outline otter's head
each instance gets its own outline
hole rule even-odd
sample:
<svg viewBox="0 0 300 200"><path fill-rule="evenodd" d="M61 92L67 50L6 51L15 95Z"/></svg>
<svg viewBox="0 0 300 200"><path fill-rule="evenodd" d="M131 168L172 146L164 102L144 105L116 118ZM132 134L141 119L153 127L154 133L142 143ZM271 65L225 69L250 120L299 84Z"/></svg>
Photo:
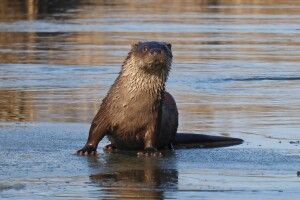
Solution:
<svg viewBox="0 0 300 200"><path fill-rule="evenodd" d="M172 60L171 44L164 42L148 41L146 42L140 42L133 44L130 52L125 62L126 65L126 63L130 63L134 65L138 70L142 70L147 73L156 74L163 74L167 76L171 66Z"/></svg>

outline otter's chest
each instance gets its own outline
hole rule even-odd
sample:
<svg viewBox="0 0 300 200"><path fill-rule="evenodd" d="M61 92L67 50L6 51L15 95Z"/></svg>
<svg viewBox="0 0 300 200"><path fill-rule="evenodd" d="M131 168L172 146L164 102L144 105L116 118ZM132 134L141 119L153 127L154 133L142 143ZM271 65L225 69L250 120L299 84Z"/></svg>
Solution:
<svg viewBox="0 0 300 200"><path fill-rule="evenodd" d="M154 96L150 94L145 93L145 94L141 93L139 94L134 95L136 96L129 96L125 97L118 102L112 113L116 113L114 114L118 116L117 117L113 117L113 121L116 125L120 126L123 124L128 127L131 124L133 124L133 127L144 125L149 121L153 113L153 112L157 112L160 107L161 99L160 95L156 95Z"/></svg>
<svg viewBox="0 0 300 200"><path fill-rule="evenodd" d="M144 128L151 121L153 121L152 117L154 113L159 111L162 99L162 95L164 91L164 81L156 76L145 75L144 73L140 74L131 74L127 76L121 76L118 81L112 89L110 93L111 94L110 99L114 99L109 108L110 112L112 126L113 126L115 130L130 132L136 132Z"/></svg>

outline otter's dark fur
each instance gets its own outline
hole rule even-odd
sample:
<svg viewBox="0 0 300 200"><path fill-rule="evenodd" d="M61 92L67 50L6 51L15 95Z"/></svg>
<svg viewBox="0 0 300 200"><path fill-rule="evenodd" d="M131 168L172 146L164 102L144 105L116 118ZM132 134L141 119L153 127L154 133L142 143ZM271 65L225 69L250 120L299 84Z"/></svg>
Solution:
<svg viewBox="0 0 300 200"><path fill-rule="evenodd" d="M150 42L139 42L133 45L124 62L120 73L106 96L103 100L99 110L93 120L90 128L88 140L83 148L77 151L79 155L96 154L97 145L104 136L107 136L112 143L106 147L109 149L142 150L144 154L157 155L157 149L161 149L167 147L171 148L173 143L181 143L175 138L178 125L178 113L175 101L171 95L165 91L165 85L170 69L172 61L171 43L159 42L152 41ZM192 134L186 134L187 138L182 134L177 138L188 140L183 140L185 144L199 142L203 137Z"/></svg>
<svg viewBox="0 0 300 200"><path fill-rule="evenodd" d="M78 153L94 153L100 140L107 135L113 146L119 149L138 150L146 149L148 151L154 152L158 149L171 145L174 140L178 125L178 111L173 97L165 91L165 84L171 67L172 59L171 44L163 42L139 42L131 46L131 50L128 55L123 64L122 69L107 95L103 100L99 110L92 122L87 143Z"/></svg>

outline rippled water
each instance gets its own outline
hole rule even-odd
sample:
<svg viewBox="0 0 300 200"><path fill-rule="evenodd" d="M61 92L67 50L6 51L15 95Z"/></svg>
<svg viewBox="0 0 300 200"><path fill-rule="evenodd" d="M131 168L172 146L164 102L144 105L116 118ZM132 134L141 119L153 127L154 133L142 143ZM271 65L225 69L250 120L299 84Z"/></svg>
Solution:
<svg viewBox="0 0 300 200"><path fill-rule="evenodd" d="M291 141L300 140L300 1L286 0L278 0L258 1L254 0L176 1L104 1L86 0L58 1L18 0L14 1L2 0L0 6L0 118L1 122L80 122L89 123L95 114L100 103L119 72L122 63L133 42L140 40L159 40L171 42L174 58L172 69L166 88L173 94L177 102L180 114L179 131L184 132L193 132L216 135L224 135L243 138L251 146L255 145L267 148L287 148L278 144L282 142L287 144Z"/></svg>
<svg viewBox="0 0 300 200"><path fill-rule="evenodd" d="M174 60L173 68L167 86L169 91L173 93L178 103L180 114L180 130L216 134L240 135L257 134L267 137L289 139L296 138L300 128L300 13L300 2L294 1L204 1L199 2L161 1L155 3L151 1L127 1L117 2L95 1L74 1L70 3L54 1L3 1L1 5L0 26L1 111L0 116L1 121L53 121L90 122L104 96L117 75L123 60L130 48L130 44L139 40L159 40L168 41L173 44Z"/></svg>

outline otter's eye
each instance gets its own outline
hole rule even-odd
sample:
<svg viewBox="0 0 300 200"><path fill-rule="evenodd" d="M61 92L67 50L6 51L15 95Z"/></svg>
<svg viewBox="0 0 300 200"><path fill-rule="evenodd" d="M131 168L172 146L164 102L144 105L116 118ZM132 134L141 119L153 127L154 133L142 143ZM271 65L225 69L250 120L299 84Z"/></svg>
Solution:
<svg viewBox="0 0 300 200"><path fill-rule="evenodd" d="M143 51L146 52L148 51L148 47L146 46L144 46Z"/></svg>

